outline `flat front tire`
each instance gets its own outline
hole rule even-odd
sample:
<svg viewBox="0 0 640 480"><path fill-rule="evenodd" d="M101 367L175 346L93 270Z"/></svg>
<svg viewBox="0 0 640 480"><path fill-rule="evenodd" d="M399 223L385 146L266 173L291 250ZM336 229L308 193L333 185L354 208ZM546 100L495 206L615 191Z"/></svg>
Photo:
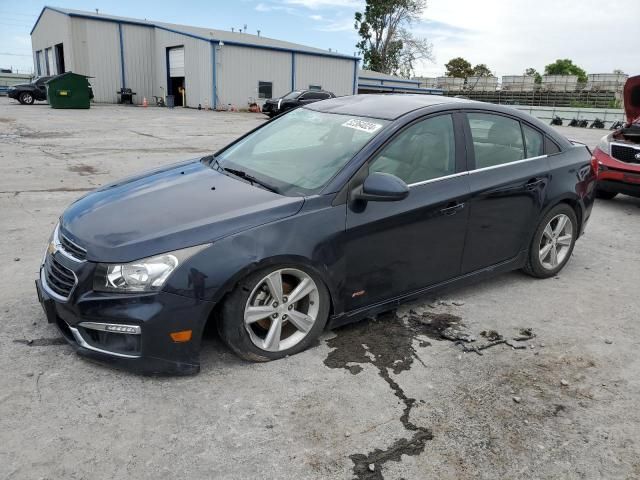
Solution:
<svg viewBox="0 0 640 480"><path fill-rule="evenodd" d="M330 298L326 287L319 276L309 269L298 266L277 266L257 271L241 281L225 301L222 308L222 317L218 322L218 330L222 338L232 350L242 358L251 361L270 361L297 353L307 348L317 338L324 328L329 314Z"/></svg>
<svg viewBox="0 0 640 480"><path fill-rule="evenodd" d="M527 263L523 269L527 274L539 278L546 278L554 276L563 268L570 259L578 233L578 226L577 217L572 207L566 204L560 204L550 210L539 223L530 246Z"/></svg>

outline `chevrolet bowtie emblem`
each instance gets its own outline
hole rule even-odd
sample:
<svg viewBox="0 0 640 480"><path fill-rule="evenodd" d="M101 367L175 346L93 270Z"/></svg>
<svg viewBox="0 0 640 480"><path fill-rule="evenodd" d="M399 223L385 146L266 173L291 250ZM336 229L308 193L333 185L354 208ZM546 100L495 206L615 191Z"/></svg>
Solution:
<svg viewBox="0 0 640 480"><path fill-rule="evenodd" d="M48 246L47 249L48 253L51 255L53 255L57 250L57 244L56 246L55 242L51 241Z"/></svg>

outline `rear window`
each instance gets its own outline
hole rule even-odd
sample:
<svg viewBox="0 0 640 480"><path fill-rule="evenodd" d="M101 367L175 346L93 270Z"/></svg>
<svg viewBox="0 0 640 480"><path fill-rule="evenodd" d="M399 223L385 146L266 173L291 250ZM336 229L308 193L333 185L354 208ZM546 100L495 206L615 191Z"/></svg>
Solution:
<svg viewBox="0 0 640 480"><path fill-rule="evenodd" d="M475 165L476 169L491 167L524 159L525 155L522 132L519 121L500 115L480 113L467 113L471 131L475 156Z"/></svg>

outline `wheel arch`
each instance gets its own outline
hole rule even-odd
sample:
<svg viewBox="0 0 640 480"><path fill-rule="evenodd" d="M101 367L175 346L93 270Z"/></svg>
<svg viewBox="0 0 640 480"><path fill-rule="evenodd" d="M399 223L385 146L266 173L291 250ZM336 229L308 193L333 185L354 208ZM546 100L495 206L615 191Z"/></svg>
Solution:
<svg viewBox="0 0 640 480"><path fill-rule="evenodd" d="M337 288L331 280L326 266L315 263L306 257L295 255L279 255L265 258L257 262L252 262L236 272L217 290L212 299L214 305L205 324L205 329L210 326L216 324L220 319L222 307L230 293L234 291L242 280L256 272L270 267L281 266L300 267L311 270L321 279L329 294L329 319L334 315L336 306L339 304Z"/></svg>

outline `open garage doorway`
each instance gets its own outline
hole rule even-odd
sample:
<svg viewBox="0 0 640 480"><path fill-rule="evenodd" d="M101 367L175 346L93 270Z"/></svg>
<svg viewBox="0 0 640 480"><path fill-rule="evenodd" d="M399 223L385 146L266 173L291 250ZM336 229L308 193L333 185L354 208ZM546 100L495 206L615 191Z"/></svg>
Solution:
<svg viewBox="0 0 640 480"><path fill-rule="evenodd" d="M184 46L167 48L167 67L168 77L167 82L168 94L174 96L174 102L175 106L184 106L186 100L185 79Z"/></svg>

